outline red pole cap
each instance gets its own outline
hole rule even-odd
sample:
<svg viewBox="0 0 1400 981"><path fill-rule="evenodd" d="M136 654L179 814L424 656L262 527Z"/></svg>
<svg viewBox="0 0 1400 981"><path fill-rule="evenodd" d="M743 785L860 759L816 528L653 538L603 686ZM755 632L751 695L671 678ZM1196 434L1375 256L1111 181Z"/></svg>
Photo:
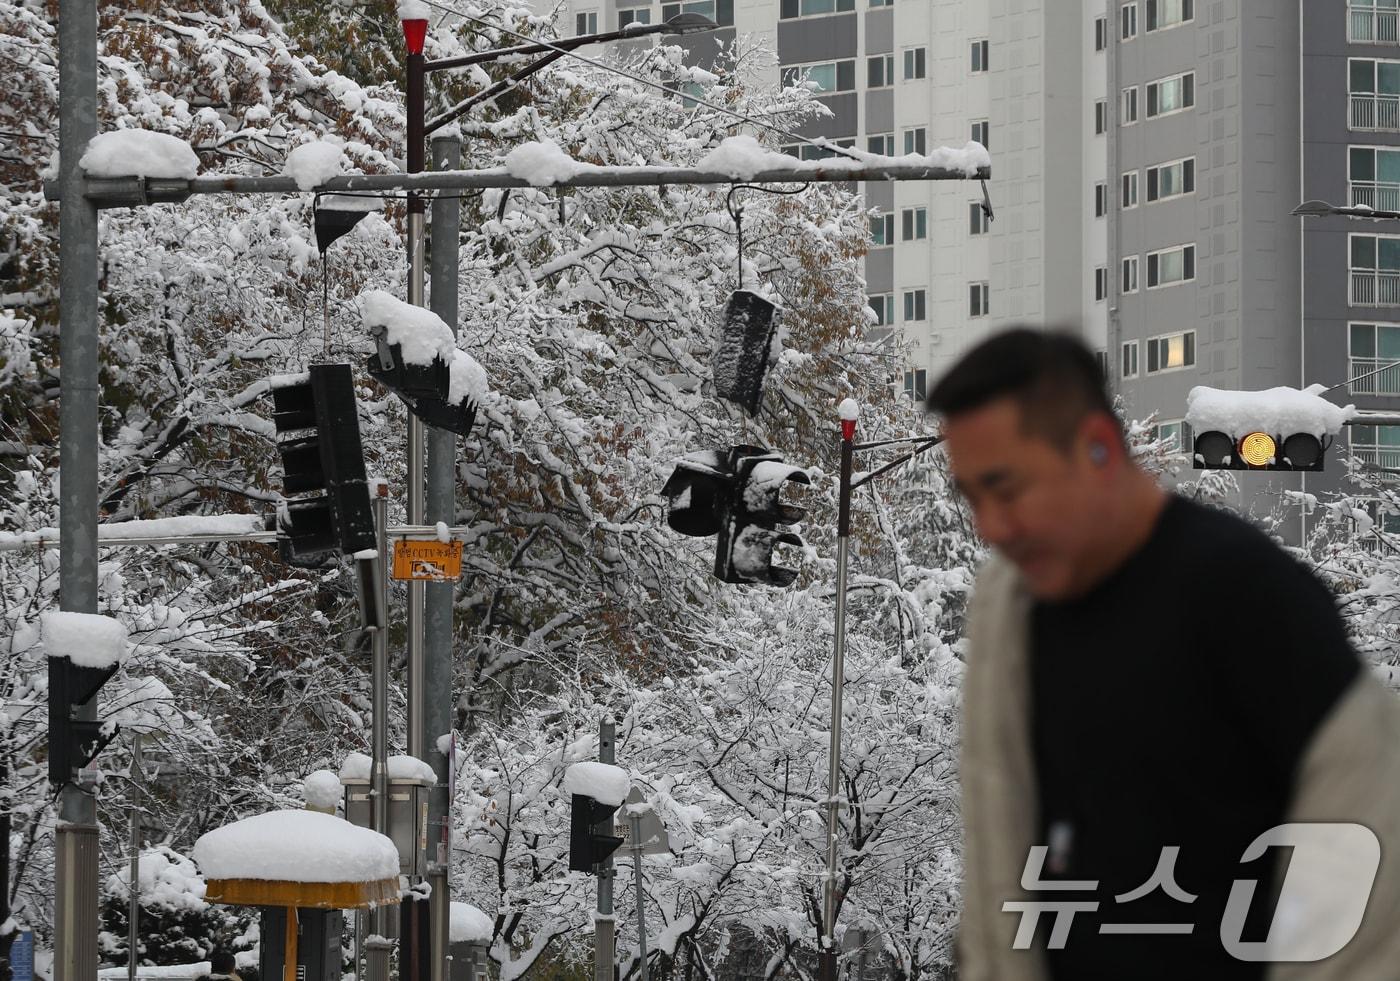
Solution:
<svg viewBox="0 0 1400 981"><path fill-rule="evenodd" d="M841 422L843 440L851 440L854 438L856 426L856 420L852 419L843 419Z"/></svg>
<svg viewBox="0 0 1400 981"><path fill-rule="evenodd" d="M406 19L401 21L407 49L409 54L419 55L423 53L428 25L427 19Z"/></svg>
<svg viewBox="0 0 1400 981"><path fill-rule="evenodd" d="M859 413L858 403L852 398L848 397L841 402L838 407L838 412L841 422L843 440L849 441L854 438L856 424Z"/></svg>

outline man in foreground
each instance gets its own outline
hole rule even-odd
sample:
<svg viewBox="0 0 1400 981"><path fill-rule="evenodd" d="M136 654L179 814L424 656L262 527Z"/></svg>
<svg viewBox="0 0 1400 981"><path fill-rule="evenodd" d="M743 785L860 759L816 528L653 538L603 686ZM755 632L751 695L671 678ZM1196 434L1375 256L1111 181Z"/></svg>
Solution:
<svg viewBox="0 0 1400 981"><path fill-rule="evenodd" d="M1311 574L1246 522L1164 491L1132 461L1093 353L1069 336L1020 328L995 336L971 351L933 388L928 408L940 414L953 476L994 556L979 574L970 614L961 767L965 871L959 953L959 981L1214 979L1395 979L1400 971L1400 703L1364 669L1351 649L1330 594Z"/></svg>

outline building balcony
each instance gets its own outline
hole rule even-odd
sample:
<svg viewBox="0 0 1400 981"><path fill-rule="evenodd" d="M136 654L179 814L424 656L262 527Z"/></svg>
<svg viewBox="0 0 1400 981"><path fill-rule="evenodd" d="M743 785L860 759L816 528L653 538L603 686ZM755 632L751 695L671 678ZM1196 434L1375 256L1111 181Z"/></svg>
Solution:
<svg viewBox="0 0 1400 981"><path fill-rule="evenodd" d="M1400 471L1400 447L1388 446L1377 446L1353 445L1351 449L1355 457L1368 467L1378 468L1382 471Z"/></svg>
<svg viewBox="0 0 1400 981"><path fill-rule="evenodd" d="M1379 306L1400 305L1400 271L1385 271L1352 269L1350 276L1350 303L1355 306Z"/></svg>
<svg viewBox="0 0 1400 981"><path fill-rule="evenodd" d="M1350 205L1373 208L1377 210L1400 211L1400 183L1365 181L1351 181L1349 185Z"/></svg>
<svg viewBox="0 0 1400 981"><path fill-rule="evenodd" d="M1349 23L1348 40L1353 43L1384 43L1393 44L1400 43L1400 38L1397 34L1397 11L1393 9L1388 10L1371 7L1354 7L1349 10Z"/></svg>
<svg viewBox="0 0 1400 981"><path fill-rule="evenodd" d="M1383 131L1400 131L1400 95L1364 93L1351 93L1349 99L1349 128L1356 130Z"/></svg>
<svg viewBox="0 0 1400 981"><path fill-rule="evenodd" d="M1400 366L1395 366L1400 359L1352 358L1349 361L1349 391L1353 394L1366 395L1393 396L1400 395Z"/></svg>

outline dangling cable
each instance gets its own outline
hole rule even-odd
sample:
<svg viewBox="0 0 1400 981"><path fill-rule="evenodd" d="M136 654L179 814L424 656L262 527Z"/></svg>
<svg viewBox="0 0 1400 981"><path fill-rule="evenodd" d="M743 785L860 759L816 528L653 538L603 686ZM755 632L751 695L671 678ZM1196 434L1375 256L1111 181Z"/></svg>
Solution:
<svg viewBox="0 0 1400 981"><path fill-rule="evenodd" d="M741 189L750 189L778 195L795 195L810 188L810 183L803 183L800 187L789 190L781 190L753 184L737 184L732 186L726 197L726 209L735 223L737 239L738 263L737 289L743 289L743 266L742 205L735 205L734 194Z"/></svg>

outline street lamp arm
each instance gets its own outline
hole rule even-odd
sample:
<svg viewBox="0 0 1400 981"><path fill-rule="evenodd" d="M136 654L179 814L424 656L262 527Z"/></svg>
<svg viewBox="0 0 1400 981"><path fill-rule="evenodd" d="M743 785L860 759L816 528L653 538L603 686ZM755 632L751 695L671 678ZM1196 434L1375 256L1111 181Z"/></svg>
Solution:
<svg viewBox="0 0 1400 981"><path fill-rule="evenodd" d="M570 51L592 44L664 33L680 35L701 30L715 30L719 25L709 21L690 23L679 23L679 17L653 25L645 25L612 31L552 40L548 42L537 42L490 50L457 57L427 61L424 67L427 72L452 69L489 62L516 55L538 54L550 51Z"/></svg>
<svg viewBox="0 0 1400 981"><path fill-rule="evenodd" d="M852 491L888 472L901 466L923 452L936 446L943 441L943 436L927 437L923 443L907 453L893 460L881 467L864 475L858 479L852 480L850 486Z"/></svg>
<svg viewBox="0 0 1400 981"><path fill-rule="evenodd" d="M563 56L566 51L547 51L543 56L531 62L507 78L495 82L486 88L468 97L456 105L428 121L424 127L424 135L430 135L443 126L463 116L476 106L492 99Z"/></svg>

